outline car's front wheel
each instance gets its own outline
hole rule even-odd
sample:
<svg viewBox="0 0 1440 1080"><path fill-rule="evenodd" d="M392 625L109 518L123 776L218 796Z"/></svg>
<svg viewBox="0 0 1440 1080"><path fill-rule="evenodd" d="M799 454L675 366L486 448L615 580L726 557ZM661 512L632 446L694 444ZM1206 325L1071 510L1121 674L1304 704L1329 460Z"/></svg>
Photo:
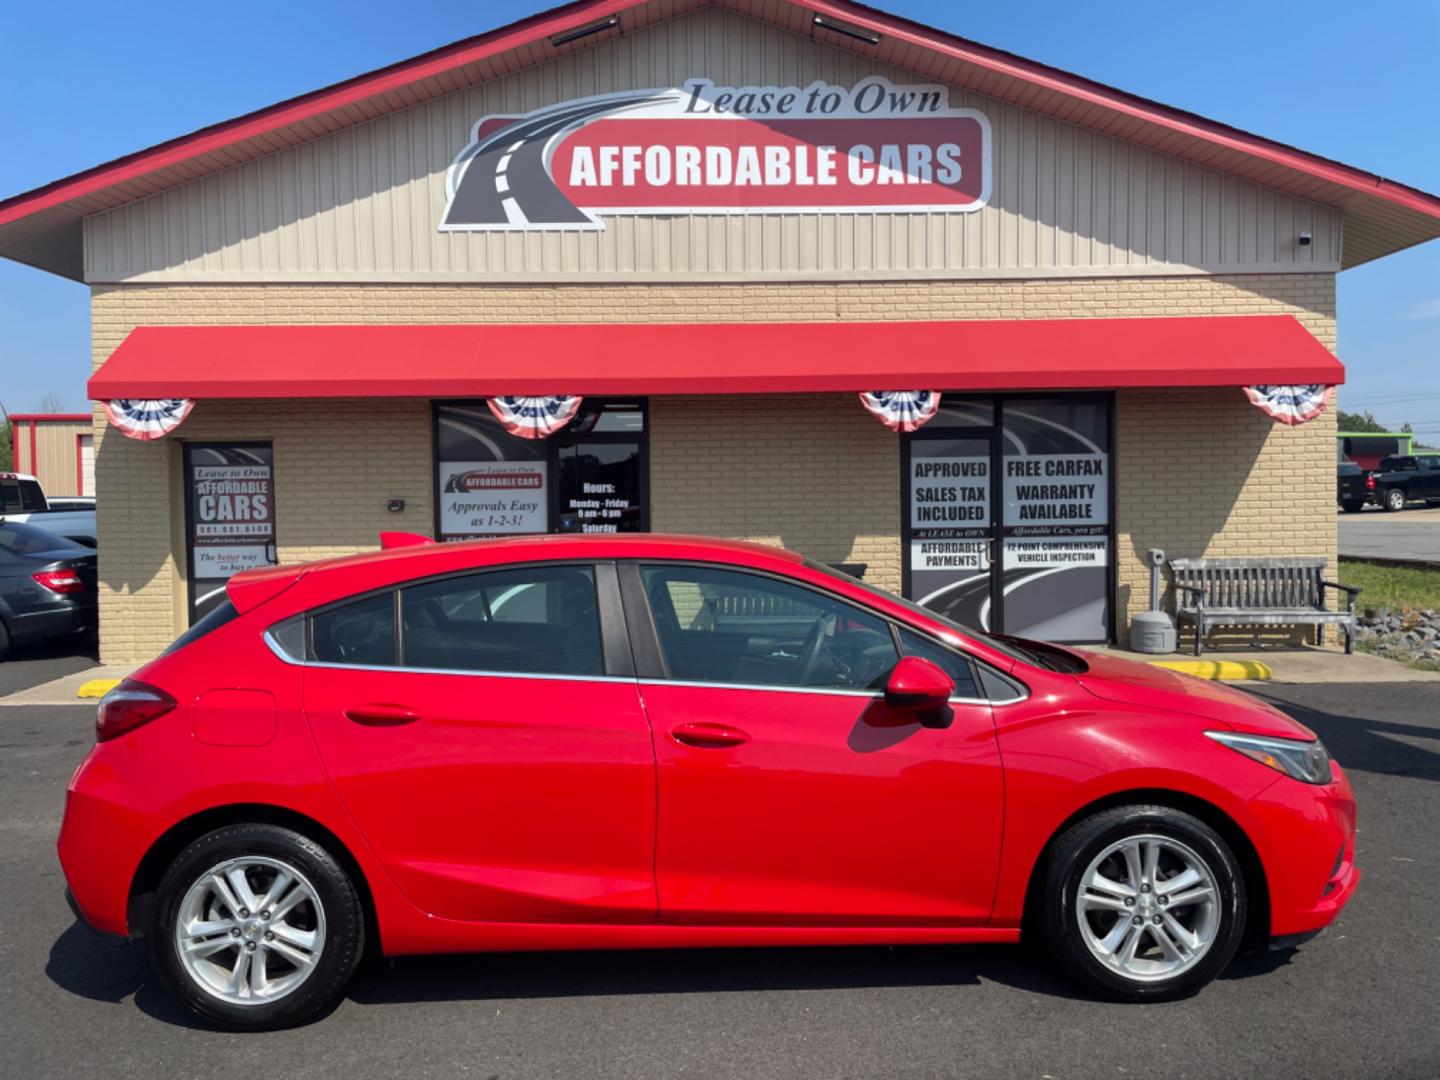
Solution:
<svg viewBox="0 0 1440 1080"><path fill-rule="evenodd" d="M1246 918L1245 882L1238 862L1222 836L1191 814L1160 805L1135 805L1106 810L1084 819L1059 836L1048 850L1039 915L1042 933L1054 957L1083 984L1106 996L1135 1001L1169 1000L1194 994L1228 966L1243 938Z"/></svg>
<svg viewBox="0 0 1440 1080"><path fill-rule="evenodd" d="M266 824L243 824L216 829L190 844L167 869L158 888L148 932L158 973L183 1007L212 1025L238 1030L266 1030L292 1026L314 1018L336 1001L360 960L364 944L364 922L360 898L346 868L321 845L293 830Z"/></svg>

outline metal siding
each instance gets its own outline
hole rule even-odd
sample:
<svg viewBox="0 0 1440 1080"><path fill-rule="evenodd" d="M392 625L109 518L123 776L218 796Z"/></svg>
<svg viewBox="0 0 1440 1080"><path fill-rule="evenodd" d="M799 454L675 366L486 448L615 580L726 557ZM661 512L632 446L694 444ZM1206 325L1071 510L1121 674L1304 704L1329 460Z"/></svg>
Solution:
<svg viewBox="0 0 1440 1080"><path fill-rule="evenodd" d="M437 275L525 280L601 274L657 278L728 276L805 277L857 274L947 276L1176 270L1338 269L1341 213L1312 203L963 90L951 89L951 104L981 109L993 131L991 204L967 215L894 214L641 217L609 215L605 232L439 233L446 169L478 117L522 112L566 98L707 77L720 84L806 84L817 79L848 84L873 73L912 83L924 78L714 6L338 131L86 219L88 279L240 280L280 275L329 279L368 274L423 279ZM1312 246L1300 248L1294 237L1305 226L1315 233Z"/></svg>
<svg viewBox="0 0 1440 1080"><path fill-rule="evenodd" d="M88 434L92 428L88 422L72 421L30 421L16 423L23 433L20 442L21 454L16 463L17 471L31 473L38 478L47 496L77 495L77 476L79 465L77 458L77 435ZM30 437L32 426L34 430L34 461L31 460Z"/></svg>

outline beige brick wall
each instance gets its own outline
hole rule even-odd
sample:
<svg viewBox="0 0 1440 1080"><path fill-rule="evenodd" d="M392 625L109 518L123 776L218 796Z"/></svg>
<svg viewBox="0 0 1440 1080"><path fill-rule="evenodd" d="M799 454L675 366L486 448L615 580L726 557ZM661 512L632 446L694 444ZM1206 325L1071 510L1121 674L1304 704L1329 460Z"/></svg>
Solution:
<svg viewBox="0 0 1440 1080"><path fill-rule="evenodd" d="M864 411L854 395L826 394L777 397L655 398L651 401L651 468L652 528L733 537L783 545L825 562L862 562L868 564L867 579L898 591L901 576L899 439Z"/></svg>
<svg viewBox="0 0 1440 1080"><path fill-rule="evenodd" d="M1124 390L1117 395L1116 425L1117 581L1117 631L1124 637L1130 615L1148 607L1149 569L1140 558L1147 549L1159 547L1170 557L1231 556L1326 556L1335 570L1336 526L1334 455L1335 419L1333 409L1299 428L1275 423L1250 404L1240 389Z"/></svg>
<svg viewBox="0 0 1440 1080"><path fill-rule="evenodd" d="M1325 273L1204 277L769 285L575 286L113 286L93 289L92 332L97 366L138 325L186 324L705 321L783 321L1155 316L1290 313L1334 349L1334 277ZM866 561L877 584L899 587L899 443L847 394L788 398L652 399L652 524L657 529L704 532L783 543L828 561ZM1248 405L1238 390L1123 391L1117 419L1120 614L1144 606L1145 574L1136 553L1157 544L1174 553L1334 554L1332 418L1296 430L1275 425ZM288 562L372 547L380 528L432 529L429 409L422 401L270 403L200 403L177 434L183 439L271 438L275 445L279 555ZM102 656L116 662L147 659L163 648L183 623L185 601L179 443L136 443L108 430L97 415L97 474L102 552ZM389 496L408 500L404 515L384 511Z"/></svg>

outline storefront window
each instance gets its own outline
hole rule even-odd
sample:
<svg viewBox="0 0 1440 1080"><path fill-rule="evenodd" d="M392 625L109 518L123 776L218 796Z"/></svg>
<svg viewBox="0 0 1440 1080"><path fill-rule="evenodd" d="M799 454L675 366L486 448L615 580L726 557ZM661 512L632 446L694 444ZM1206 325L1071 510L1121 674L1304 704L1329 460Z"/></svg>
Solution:
<svg viewBox="0 0 1440 1080"><path fill-rule="evenodd" d="M194 623L224 600L226 581L238 571L277 564L273 449L271 443L233 443L229 444L186 444L184 452L190 623Z"/></svg>
<svg viewBox="0 0 1440 1080"><path fill-rule="evenodd" d="M1106 398L1011 399L1003 404L1002 449L1002 512L1005 633L1060 641L1102 641L1108 638L1110 595L1110 402Z"/></svg>
<svg viewBox="0 0 1440 1080"><path fill-rule="evenodd" d="M905 592L908 597L962 624L1003 633L1074 642L1106 641L1110 638L1112 555L1110 395L1081 394L1051 397L1025 396L983 399L945 398L934 420L904 441L905 495Z"/></svg>
<svg viewBox="0 0 1440 1080"><path fill-rule="evenodd" d="M577 416L565 428L544 440L521 439L506 432L483 401L436 404L435 410L437 478L437 538L447 540L552 532L627 532L648 530L646 412L644 400L585 399Z"/></svg>

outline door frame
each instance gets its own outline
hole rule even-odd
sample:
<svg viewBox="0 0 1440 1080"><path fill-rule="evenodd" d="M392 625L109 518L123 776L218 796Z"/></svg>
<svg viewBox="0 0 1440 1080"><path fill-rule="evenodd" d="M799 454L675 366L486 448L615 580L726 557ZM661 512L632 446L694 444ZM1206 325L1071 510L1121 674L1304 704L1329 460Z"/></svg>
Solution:
<svg viewBox="0 0 1440 1080"><path fill-rule="evenodd" d="M993 421L990 426L931 428L928 424L917 431L900 435L902 596L912 600L910 466L912 441L976 438L990 438L991 540L992 550L990 592L992 623L1002 628L990 632L1005 633L1003 582L1003 440L1005 403L1015 401L1063 398L1104 402L1107 407L1108 470L1107 481L1108 522L1105 537L1108 546L1106 567L1107 623L1104 638L1068 644L1113 644L1116 640L1117 582L1117 496L1118 457L1116 445L1117 394L1112 390L1091 391L1031 391L1008 393L955 393L942 395L950 400L989 404Z"/></svg>
<svg viewBox="0 0 1440 1080"><path fill-rule="evenodd" d="M640 533L651 532L649 446L649 421L648 398L642 408L646 428L639 433L617 432L591 433L575 433L562 429L546 439L546 466L549 471L549 532L555 533L560 515L559 459L562 446L586 442L614 445L636 445L639 452L639 469Z"/></svg>

